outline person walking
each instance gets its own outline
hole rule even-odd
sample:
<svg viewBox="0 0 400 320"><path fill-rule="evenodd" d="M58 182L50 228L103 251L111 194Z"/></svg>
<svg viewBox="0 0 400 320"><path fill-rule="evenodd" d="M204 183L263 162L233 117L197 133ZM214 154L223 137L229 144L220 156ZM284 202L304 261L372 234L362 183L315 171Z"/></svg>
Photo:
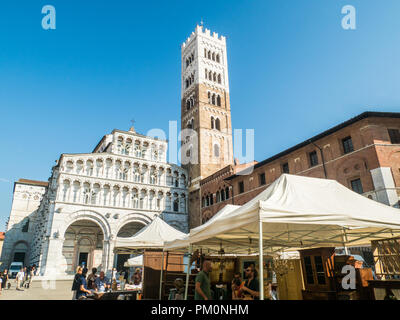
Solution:
<svg viewBox="0 0 400 320"><path fill-rule="evenodd" d="M35 266L32 266L30 269L29 275L28 288L30 288L33 278L34 275L36 271L35 268Z"/></svg>
<svg viewBox="0 0 400 320"><path fill-rule="evenodd" d="M2 282L1 287L2 289L6 289L7 287L7 283L9 279L8 276L8 271L6 268L1 275Z"/></svg>
<svg viewBox="0 0 400 320"><path fill-rule="evenodd" d="M24 279L24 270L22 267L18 273L17 273L16 277L16 281L17 285L16 290L21 290L21 287L23 283Z"/></svg>
<svg viewBox="0 0 400 320"><path fill-rule="evenodd" d="M29 275L30 268L24 267L24 276L23 280L22 287L26 289L28 286L29 279L30 273Z"/></svg>
<svg viewBox="0 0 400 320"><path fill-rule="evenodd" d="M88 270L88 269L85 262L82 263L82 269L83 267L82 271L82 275L86 278L86 277Z"/></svg>
<svg viewBox="0 0 400 320"><path fill-rule="evenodd" d="M83 268L80 266L78 266L76 275L75 275L71 291L75 292L75 299L73 296L74 301L76 299L77 300L81 298L82 297L86 297L86 295L91 293L91 291L87 289L87 284L85 276L83 274Z"/></svg>
<svg viewBox="0 0 400 320"><path fill-rule="evenodd" d="M212 300L211 291L209 274L212 270L211 260L204 260L203 262L203 266L202 270L198 273L195 279L195 295L194 299L197 300Z"/></svg>

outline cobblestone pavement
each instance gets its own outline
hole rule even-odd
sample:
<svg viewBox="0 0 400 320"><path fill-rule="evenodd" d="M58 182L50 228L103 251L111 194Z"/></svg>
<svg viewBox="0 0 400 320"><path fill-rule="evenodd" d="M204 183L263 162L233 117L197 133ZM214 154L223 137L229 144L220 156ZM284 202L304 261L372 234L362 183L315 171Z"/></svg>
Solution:
<svg viewBox="0 0 400 320"><path fill-rule="evenodd" d="M21 291L16 290L16 284L14 279L10 279L11 287L9 290L2 290L0 296L0 300L71 300L72 296L71 285L72 287L72 280L66 281L56 281L52 283L45 282L39 281L33 281L29 289L25 289Z"/></svg>

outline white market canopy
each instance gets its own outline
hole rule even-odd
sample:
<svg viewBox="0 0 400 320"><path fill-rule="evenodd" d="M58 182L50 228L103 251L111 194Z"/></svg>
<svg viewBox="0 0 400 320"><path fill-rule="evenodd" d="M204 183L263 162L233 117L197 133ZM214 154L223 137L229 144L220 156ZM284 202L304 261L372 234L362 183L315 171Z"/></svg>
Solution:
<svg viewBox="0 0 400 320"><path fill-rule="evenodd" d="M124 263L124 267L130 267L143 266L143 255L139 255L135 257L133 257L129 259Z"/></svg>
<svg viewBox="0 0 400 320"><path fill-rule="evenodd" d="M186 248L190 245L192 237L205 229L210 227L216 220L220 219L229 214L240 207L239 205L235 205L227 204L227 205L214 215L210 220L203 224L195 228L190 230L190 233L185 236L185 237L171 242L167 242L169 245L169 243L173 243L173 248ZM166 251L168 248L166 245L164 248Z"/></svg>
<svg viewBox="0 0 400 320"><path fill-rule="evenodd" d="M322 179L283 174L264 191L244 205L212 219L206 224L192 230L186 239L166 243L164 250L186 249L189 244L204 250L212 250L217 251L222 247L226 253L244 254L259 251L259 242L260 226L262 229L262 240L265 253L269 250L273 252L306 248L326 246L360 245L369 244L371 240L394 237L400 235L400 210L369 199L350 190L334 180Z"/></svg>
<svg viewBox="0 0 400 320"><path fill-rule="evenodd" d="M127 238L117 237L115 243L115 250L118 251L140 249L163 248L164 242L171 241L184 238L186 234L176 229L157 216L150 224L145 227L132 237Z"/></svg>

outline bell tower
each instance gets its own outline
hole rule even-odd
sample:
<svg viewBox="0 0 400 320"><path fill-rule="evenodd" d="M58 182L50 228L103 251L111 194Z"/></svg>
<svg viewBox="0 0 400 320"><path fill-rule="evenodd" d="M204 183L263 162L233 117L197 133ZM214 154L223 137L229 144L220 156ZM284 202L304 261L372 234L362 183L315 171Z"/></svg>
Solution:
<svg viewBox="0 0 400 320"><path fill-rule="evenodd" d="M201 207L200 190L200 181L228 165L233 164L232 130L231 121L226 40L224 36L220 36L215 32L211 34L209 29L203 30L203 26L196 26L195 30L181 46L182 67L181 72L181 129L183 129L181 155L182 166L189 171L189 204L190 224L191 228L201 224L200 212Z"/></svg>

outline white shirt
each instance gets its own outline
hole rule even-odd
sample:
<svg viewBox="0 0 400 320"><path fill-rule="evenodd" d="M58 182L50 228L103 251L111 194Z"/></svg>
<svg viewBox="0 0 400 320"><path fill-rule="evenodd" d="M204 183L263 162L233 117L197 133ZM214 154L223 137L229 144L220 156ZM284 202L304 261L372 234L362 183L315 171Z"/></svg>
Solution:
<svg viewBox="0 0 400 320"><path fill-rule="evenodd" d="M24 272L23 271L21 272L22 271L18 272L17 277L21 282L24 278Z"/></svg>

